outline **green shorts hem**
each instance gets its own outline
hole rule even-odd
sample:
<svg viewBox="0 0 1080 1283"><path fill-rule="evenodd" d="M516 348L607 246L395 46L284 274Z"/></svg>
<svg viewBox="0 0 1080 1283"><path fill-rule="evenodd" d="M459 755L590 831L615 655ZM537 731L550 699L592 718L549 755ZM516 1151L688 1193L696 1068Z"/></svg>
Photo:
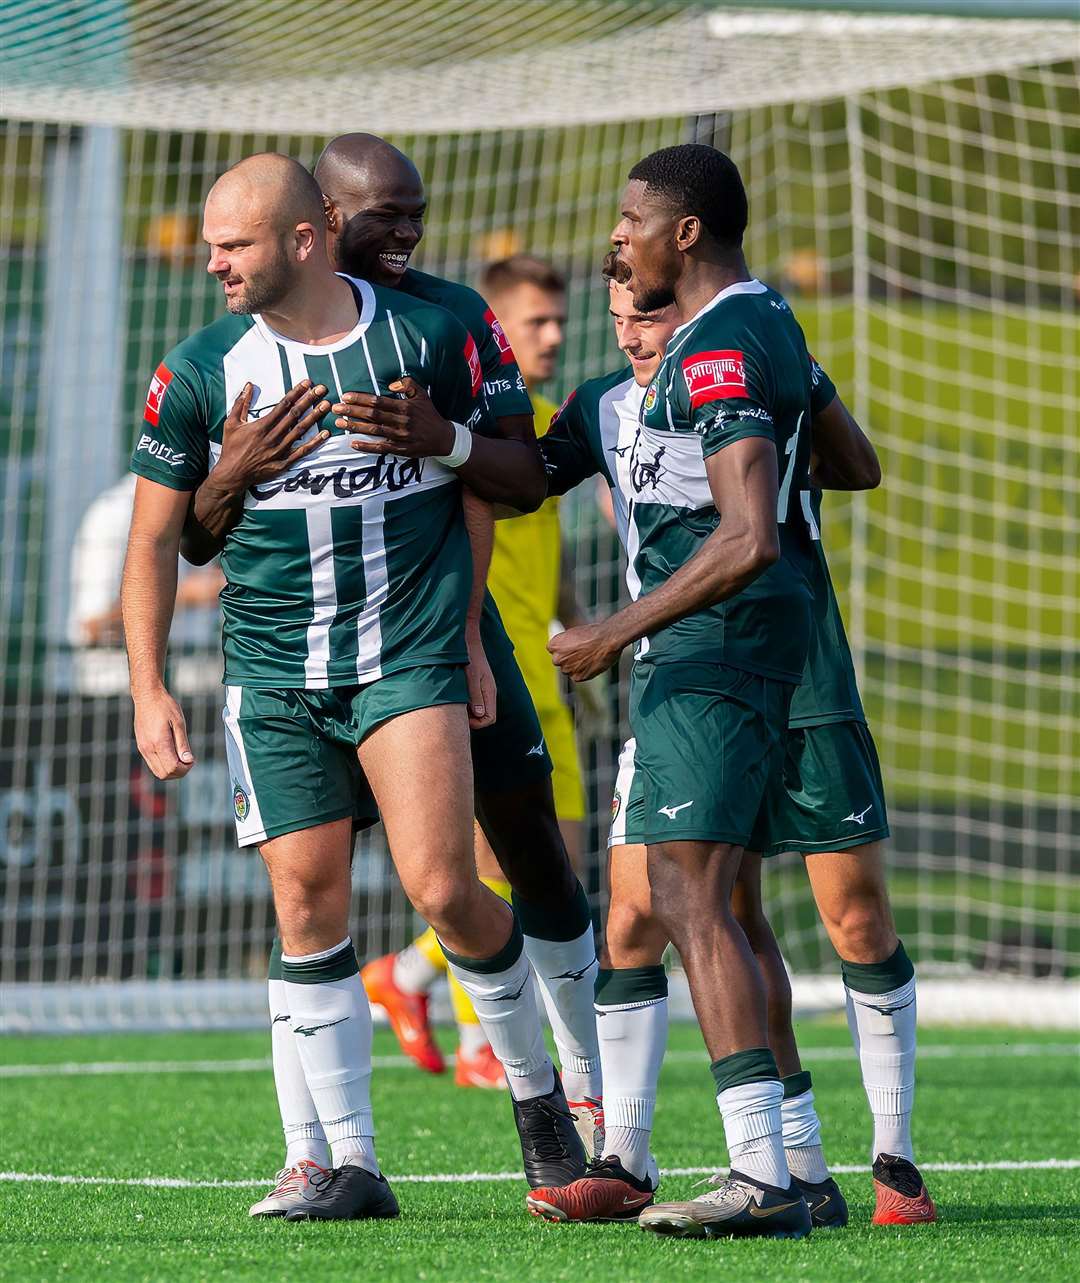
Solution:
<svg viewBox="0 0 1080 1283"><path fill-rule="evenodd" d="M666 831L661 835L647 832L638 841L646 845L658 845L669 842L682 841L725 843L745 847L748 840L746 835L738 836L703 827L695 829L685 829ZM628 839L624 839L624 844L630 844Z"/></svg>
<svg viewBox="0 0 1080 1283"><path fill-rule="evenodd" d="M348 818L360 823L365 828L375 821L356 816L354 806L341 807L311 816L277 823L265 826L262 837L238 843L242 850L290 833L303 831L341 819Z"/></svg>
<svg viewBox="0 0 1080 1283"><path fill-rule="evenodd" d="M773 842L764 854L768 858L791 852L801 854L811 854L846 850L890 838L890 829L887 825L877 829L828 841L786 843L782 842Z"/></svg>

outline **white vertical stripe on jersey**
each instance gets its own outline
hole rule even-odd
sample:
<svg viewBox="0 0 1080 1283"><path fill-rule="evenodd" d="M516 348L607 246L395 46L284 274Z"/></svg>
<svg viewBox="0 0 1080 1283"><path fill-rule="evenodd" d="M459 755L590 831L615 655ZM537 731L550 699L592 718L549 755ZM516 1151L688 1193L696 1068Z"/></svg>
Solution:
<svg viewBox="0 0 1080 1283"><path fill-rule="evenodd" d="M811 492L803 489L800 493L801 505L804 516L808 526L811 540L820 541L820 530L814 517L811 499Z"/></svg>
<svg viewBox="0 0 1080 1283"><path fill-rule="evenodd" d="M377 495L368 500L361 509L363 526L362 551L365 582L365 604L357 619L358 652L357 657L357 677L361 684L381 678L382 635L381 630L381 610L387 599L389 586L384 524L386 495Z"/></svg>
<svg viewBox="0 0 1080 1283"><path fill-rule="evenodd" d="M377 396L382 395L381 389L377 380L368 344L365 336L361 334L361 342L373 389L374 394Z"/></svg>
<svg viewBox="0 0 1080 1283"><path fill-rule="evenodd" d="M343 391L339 374L333 352L329 352L328 357L330 364L335 386L336 398L337 402L341 400Z"/></svg>
<svg viewBox="0 0 1080 1283"><path fill-rule="evenodd" d="M252 410L265 410L279 402L286 390L276 344L267 339L259 328L253 325L223 357L224 392L226 412L230 412L234 402L247 382L251 382L254 388L251 405Z"/></svg>
<svg viewBox="0 0 1080 1283"><path fill-rule="evenodd" d="M392 312L387 307L386 315L394 346L397 356L402 377L405 377L406 373L405 365L401 348L395 326Z"/></svg>
<svg viewBox="0 0 1080 1283"><path fill-rule="evenodd" d="M267 836L263 823L256 790L252 779L239 721L243 688L231 685L226 687L226 706L222 713L226 734L227 761L231 776L230 785L230 796L234 793L237 783L242 786L248 797L249 810L243 820L236 819L238 845L244 846L252 845L265 840Z"/></svg>
<svg viewBox="0 0 1080 1283"><path fill-rule="evenodd" d="M298 345L284 341L280 346L285 351L290 373L290 389L309 377L307 369L304 351Z"/></svg>
<svg viewBox="0 0 1080 1283"><path fill-rule="evenodd" d="M330 627L338 611L332 528L332 505L325 503L317 506L306 507L305 512L312 583L313 615L307 630L307 656L305 662L305 685L307 689L326 689L328 685L328 666L330 655Z"/></svg>

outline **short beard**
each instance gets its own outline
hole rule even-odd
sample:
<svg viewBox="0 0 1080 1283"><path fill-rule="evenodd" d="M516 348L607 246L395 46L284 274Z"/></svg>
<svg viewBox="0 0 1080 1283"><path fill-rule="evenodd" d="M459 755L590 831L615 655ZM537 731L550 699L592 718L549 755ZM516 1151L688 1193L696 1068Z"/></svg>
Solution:
<svg viewBox="0 0 1080 1283"><path fill-rule="evenodd" d="M282 244L273 261L265 268L246 278L243 295L227 299L226 305L229 312L236 315L247 315L265 312L272 309L288 295L292 287L294 278L293 266Z"/></svg>
<svg viewBox="0 0 1080 1283"><path fill-rule="evenodd" d="M630 277L629 286L636 310L643 313L650 313L659 311L675 303L675 296L673 288L669 285L643 285L638 277Z"/></svg>

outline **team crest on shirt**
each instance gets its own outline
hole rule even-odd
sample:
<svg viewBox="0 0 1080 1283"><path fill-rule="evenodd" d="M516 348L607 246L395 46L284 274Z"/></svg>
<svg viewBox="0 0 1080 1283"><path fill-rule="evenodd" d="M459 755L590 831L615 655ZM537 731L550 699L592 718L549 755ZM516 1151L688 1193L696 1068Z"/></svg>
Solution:
<svg viewBox="0 0 1080 1283"><path fill-rule="evenodd" d="M653 410L657 403L658 397L658 390L654 381L649 386L645 395L643 405L643 409L645 413L649 413Z"/></svg>
<svg viewBox="0 0 1080 1283"><path fill-rule="evenodd" d="M250 809L249 795L239 783L233 780L233 801L234 813L237 821L242 823L248 816Z"/></svg>
<svg viewBox="0 0 1080 1283"><path fill-rule="evenodd" d="M162 361L153 375L148 390L144 412L144 419L153 426L158 426L161 406L167 389L173 377L173 373Z"/></svg>
<svg viewBox="0 0 1080 1283"><path fill-rule="evenodd" d="M639 433L635 440L631 455L630 474L631 485L636 493L640 494L646 488L655 489L664 473L661 461L666 451L666 446L661 446L654 452L643 452L640 448L642 439Z"/></svg>

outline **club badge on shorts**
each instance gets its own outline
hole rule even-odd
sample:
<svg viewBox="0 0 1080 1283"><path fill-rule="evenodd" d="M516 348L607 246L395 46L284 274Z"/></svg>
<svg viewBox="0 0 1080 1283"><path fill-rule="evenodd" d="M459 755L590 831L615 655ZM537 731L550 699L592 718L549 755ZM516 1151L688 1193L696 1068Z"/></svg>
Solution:
<svg viewBox="0 0 1080 1283"><path fill-rule="evenodd" d="M234 813L237 821L242 823L248 816L250 807L248 794L239 783L233 781L233 799Z"/></svg>

